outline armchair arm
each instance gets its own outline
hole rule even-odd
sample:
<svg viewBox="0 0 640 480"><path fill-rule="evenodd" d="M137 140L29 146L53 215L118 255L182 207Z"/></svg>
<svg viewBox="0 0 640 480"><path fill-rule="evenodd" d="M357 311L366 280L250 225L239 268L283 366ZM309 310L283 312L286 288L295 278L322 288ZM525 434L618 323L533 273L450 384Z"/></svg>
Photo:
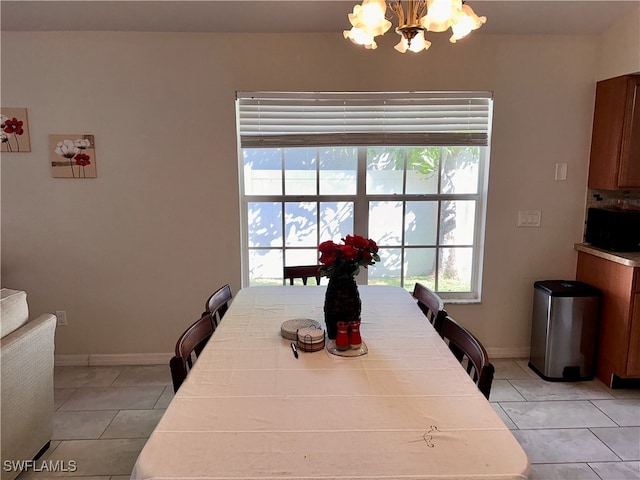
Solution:
<svg viewBox="0 0 640 480"><path fill-rule="evenodd" d="M0 345L0 369L1 421L2 425L1 436L1 460L31 460L52 437L54 356L56 317L50 314L44 314L24 325L2 339ZM7 472L2 471L2 480Z"/></svg>

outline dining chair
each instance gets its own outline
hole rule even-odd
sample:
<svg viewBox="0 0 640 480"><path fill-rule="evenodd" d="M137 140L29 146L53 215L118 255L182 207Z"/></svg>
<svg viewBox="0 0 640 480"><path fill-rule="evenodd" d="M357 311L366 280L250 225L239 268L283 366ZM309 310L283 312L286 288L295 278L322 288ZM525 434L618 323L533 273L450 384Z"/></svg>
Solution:
<svg viewBox="0 0 640 480"><path fill-rule="evenodd" d="M489 399L490 391L495 369L489 360L488 354L479 340L470 332L447 315L443 320L441 332L443 338L448 345L451 351L461 364L465 367L467 372L487 399Z"/></svg>
<svg viewBox="0 0 640 480"><path fill-rule="evenodd" d="M283 275L285 282L288 278L289 282L289 286L294 284L294 279L302 279L303 285L307 285L308 278L316 278L316 284L320 286L320 279L321 277L319 269L321 267L318 265L305 265L301 266L285 266L283 271Z"/></svg>
<svg viewBox="0 0 640 480"><path fill-rule="evenodd" d="M199 319L186 329L179 338L176 344L174 357L169 362L174 389L176 393L202 350L215 331L215 324L212 320L210 314L206 314Z"/></svg>
<svg viewBox="0 0 640 480"><path fill-rule="evenodd" d="M442 299L433 291L422 284L417 282L414 287L412 295L417 300L417 304L438 333L441 333L442 324L447 314Z"/></svg>
<svg viewBox="0 0 640 480"><path fill-rule="evenodd" d="M229 308L229 304L233 297L230 285L227 284L217 290L210 296L205 305L205 310L202 314L202 316L209 314L214 326L214 329L219 325L223 317Z"/></svg>

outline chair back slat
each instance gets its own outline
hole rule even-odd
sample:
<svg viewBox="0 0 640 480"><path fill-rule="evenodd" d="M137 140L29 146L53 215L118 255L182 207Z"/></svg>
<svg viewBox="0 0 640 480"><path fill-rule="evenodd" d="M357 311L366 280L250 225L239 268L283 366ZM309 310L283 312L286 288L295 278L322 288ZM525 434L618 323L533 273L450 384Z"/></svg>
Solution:
<svg viewBox="0 0 640 480"><path fill-rule="evenodd" d="M486 350L479 340L470 332L459 324L449 316L446 316L442 324L441 334L443 338L456 358L464 365L466 364L466 371L477 385L479 389L488 400L495 370L493 365L490 362Z"/></svg>
<svg viewBox="0 0 640 480"><path fill-rule="evenodd" d="M418 305L434 328L440 333L442 323L447 315L442 299L433 291L419 282L414 285L413 296L417 301Z"/></svg>
<svg viewBox="0 0 640 480"><path fill-rule="evenodd" d="M170 367L174 389L175 393L181 385L194 364L195 360L200 354L206 344L215 331L215 325L208 313L199 319L186 329L179 338L176 344L174 357L170 361Z"/></svg>
<svg viewBox="0 0 640 480"><path fill-rule="evenodd" d="M231 301L233 297L230 285L227 284L217 290L210 296L205 305L205 310L202 315L210 314L211 319L214 324L214 328L218 326L228 309Z"/></svg>
<svg viewBox="0 0 640 480"><path fill-rule="evenodd" d="M321 274L320 276L320 265L302 265L300 266L285 266L283 270L283 278L286 285L286 280L289 280L289 285L294 285L294 279L302 279L303 285L307 285L308 279L314 277L316 281L316 285L320 285Z"/></svg>

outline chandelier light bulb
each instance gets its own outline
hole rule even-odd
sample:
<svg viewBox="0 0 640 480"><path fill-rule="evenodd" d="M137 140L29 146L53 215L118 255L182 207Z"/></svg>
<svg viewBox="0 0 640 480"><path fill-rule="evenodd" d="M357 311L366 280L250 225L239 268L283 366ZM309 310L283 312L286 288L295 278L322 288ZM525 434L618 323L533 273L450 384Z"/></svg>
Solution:
<svg viewBox="0 0 640 480"><path fill-rule="evenodd" d="M373 37L361 29L354 27L350 30L344 30L343 33L344 37L349 39L355 44L363 46L367 49L374 49L378 47Z"/></svg>
<svg viewBox="0 0 640 480"><path fill-rule="evenodd" d="M384 20L385 20L386 4L384 0L369 0L371 1L364 0L362 5L361 12L362 21L367 25L375 25Z"/></svg>
<svg viewBox="0 0 640 480"><path fill-rule="evenodd" d="M452 35L449 40L454 43L480 27L486 22L486 17L478 17L469 5L463 4L463 0L409 0L405 2L400 0L363 0L362 4L358 4L353 7L353 12L348 15L352 28L343 32L344 37L349 39L354 43L369 49L378 48L374 37L385 34L393 24L386 18L387 5L398 21L398 27L394 30L401 35L401 40L394 48L403 54L407 51L418 52L428 49L431 44L425 37L425 31L434 32L444 32L451 27Z"/></svg>
<svg viewBox="0 0 640 480"><path fill-rule="evenodd" d="M472 31L477 29L486 22L486 16L478 17L469 5L464 4L460 13L452 25L452 30L453 34L450 38L450 43L456 43L456 41L468 35Z"/></svg>
<svg viewBox="0 0 640 480"><path fill-rule="evenodd" d="M350 22L354 28L362 30L368 35L372 37L384 34L391 26L391 22L385 18L386 8L386 4L385 0L364 0L362 4L354 6L353 13L348 15Z"/></svg>
<svg viewBox="0 0 640 480"><path fill-rule="evenodd" d="M429 31L436 32L442 32L448 29L451 25L454 19L460 11L462 6L462 0L428 0L427 4L428 10L427 15L422 20L423 27Z"/></svg>

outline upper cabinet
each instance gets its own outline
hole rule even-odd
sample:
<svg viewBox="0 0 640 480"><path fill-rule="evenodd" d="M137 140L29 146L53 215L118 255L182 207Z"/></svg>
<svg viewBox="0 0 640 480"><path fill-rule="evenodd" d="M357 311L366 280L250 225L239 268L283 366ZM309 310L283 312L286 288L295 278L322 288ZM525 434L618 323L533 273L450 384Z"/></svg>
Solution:
<svg viewBox="0 0 640 480"><path fill-rule="evenodd" d="M640 188L640 75L627 75L597 82L588 183L588 187L594 189L611 190L631 188Z"/></svg>

